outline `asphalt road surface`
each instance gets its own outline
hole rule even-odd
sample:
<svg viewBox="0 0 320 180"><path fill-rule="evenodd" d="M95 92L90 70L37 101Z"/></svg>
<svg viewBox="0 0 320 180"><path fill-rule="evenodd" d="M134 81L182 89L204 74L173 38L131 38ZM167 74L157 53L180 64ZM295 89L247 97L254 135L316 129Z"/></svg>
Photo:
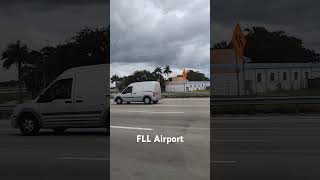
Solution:
<svg viewBox="0 0 320 180"><path fill-rule="evenodd" d="M0 120L0 179L3 180L64 180L105 180L109 178L109 137L106 136L105 130L101 129L85 129L68 131L64 133L58 134L48 130L42 131L39 136L29 137L21 136L19 132L10 128L8 120Z"/></svg>
<svg viewBox="0 0 320 180"><path fill-rule="evenodd" d="M320 115L305 115L275 115L231 116L215 116L211 117L212 132L211 147L212 154L211 159L211 167L212 179L217 180L232 180L236 179L255 180L312 180L316 180L320 179Z"/></svg>
<svg viewBox="0 0 320 180"><path fill-rule="evenodd" d="M210 144L209 98L191 98L189 99L163 99L160 104L154 105L135 104L111 105L111 140L110 144L111 151L110 155L111 169L111 179L124 180L204 180L210 179L210 154L209 150ZM184 143L137 143L137 135L149 135L151 139L157 135L172 137L184 136Z"/></svg>

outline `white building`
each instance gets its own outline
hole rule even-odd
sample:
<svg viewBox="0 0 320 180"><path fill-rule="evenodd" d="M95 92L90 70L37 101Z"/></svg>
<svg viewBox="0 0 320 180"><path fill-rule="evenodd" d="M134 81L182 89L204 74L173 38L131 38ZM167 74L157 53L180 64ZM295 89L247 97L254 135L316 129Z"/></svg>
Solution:
<svg viewBox="0 0 320 180"><path fill-rule="evenodd" d="M230 56L223 56L224 60L219 59L211 60L212 82L215 84L211 92L215 95L225 95L229 96L240 95L250 95L263 94L271 91L288 90L296 90L313 87L317 86L320 75L320 63L246 63L242 61L236 62L233 54ZM229 52L231 55L233 50L221 50L213 53L220 53L220 56L213 56L217 58L222 58L221 54Z"/></svg>
<svg viewBox="0 0 320 180"><path fill-rule="evenodd" d="M210 81L191 81L185 80L181 77L176 77L172 78L172 81L167 81L166 84L166 92L190 92L195 91L208 90L210 87Z"/></svg>

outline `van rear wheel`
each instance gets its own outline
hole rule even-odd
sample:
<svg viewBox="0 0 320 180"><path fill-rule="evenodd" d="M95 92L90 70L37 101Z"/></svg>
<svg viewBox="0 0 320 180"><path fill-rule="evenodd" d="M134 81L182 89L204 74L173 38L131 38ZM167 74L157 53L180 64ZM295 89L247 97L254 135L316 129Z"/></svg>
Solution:
<svg viewBox="0 0 320 180"><path fill-rule="evenodd" d="M116 98L116 103L118 104L122 104L122 99L120 98Z"/></svg>
<svg viewBox="0 0 320 180"><path fill-rule="evenodd" d="M146 104L151 104L151 102L152 102L150 97L144 97L143 101L145 105Z"/></svg>

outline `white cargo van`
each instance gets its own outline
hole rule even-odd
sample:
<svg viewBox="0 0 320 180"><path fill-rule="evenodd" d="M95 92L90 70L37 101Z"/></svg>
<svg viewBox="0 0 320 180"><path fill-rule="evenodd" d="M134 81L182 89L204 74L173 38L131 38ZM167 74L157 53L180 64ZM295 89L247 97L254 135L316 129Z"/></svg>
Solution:
<svg viewBox="0 0 320 180"><path fill-rule="evenodd" d="M121 104L124 102L130 103L131 102L144 102L145 104L158 103L161 98L161 90L160 83L156 81L145 81L143 82L138 82L132 83L125 88L122 92L114 96L114 100L117 104Z"/></svg>
<svg viewBox="0 0 320 180"><path fill-rule="evenodd" d="M12 117L12 126L19 129L23 135L36 135L41 128L46 129L52 129L56 131L64 131L69 128L90 128L109 127L110 120L109 117L109 80L108 82L109 72L107 64L103 64L99 65L85 66L82 67L72 68L64 72L59 76L35 99L17 106L14 110Z"/></svg>

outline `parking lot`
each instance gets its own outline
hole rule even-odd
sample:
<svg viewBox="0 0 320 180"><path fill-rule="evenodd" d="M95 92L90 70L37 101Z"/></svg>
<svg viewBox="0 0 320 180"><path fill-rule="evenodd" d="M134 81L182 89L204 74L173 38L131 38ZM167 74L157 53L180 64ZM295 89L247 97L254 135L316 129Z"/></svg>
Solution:
<svg viewBox="0 0 320 180"><path fill-rule="evenodd" d="M209 150L209 98L191 98L189 99L164 99L158 105L128 104L119 105L111 104L111 154L111 179L128 180L126 179L149 180L177 179L192 180L208 180L210 171L209 162L210 157ZM173 143L169 144L159 143L148 143L140 144L135 141L138 134L148 135L152 136L156 135L173 136L184 136L185 143Z"/></svg>

